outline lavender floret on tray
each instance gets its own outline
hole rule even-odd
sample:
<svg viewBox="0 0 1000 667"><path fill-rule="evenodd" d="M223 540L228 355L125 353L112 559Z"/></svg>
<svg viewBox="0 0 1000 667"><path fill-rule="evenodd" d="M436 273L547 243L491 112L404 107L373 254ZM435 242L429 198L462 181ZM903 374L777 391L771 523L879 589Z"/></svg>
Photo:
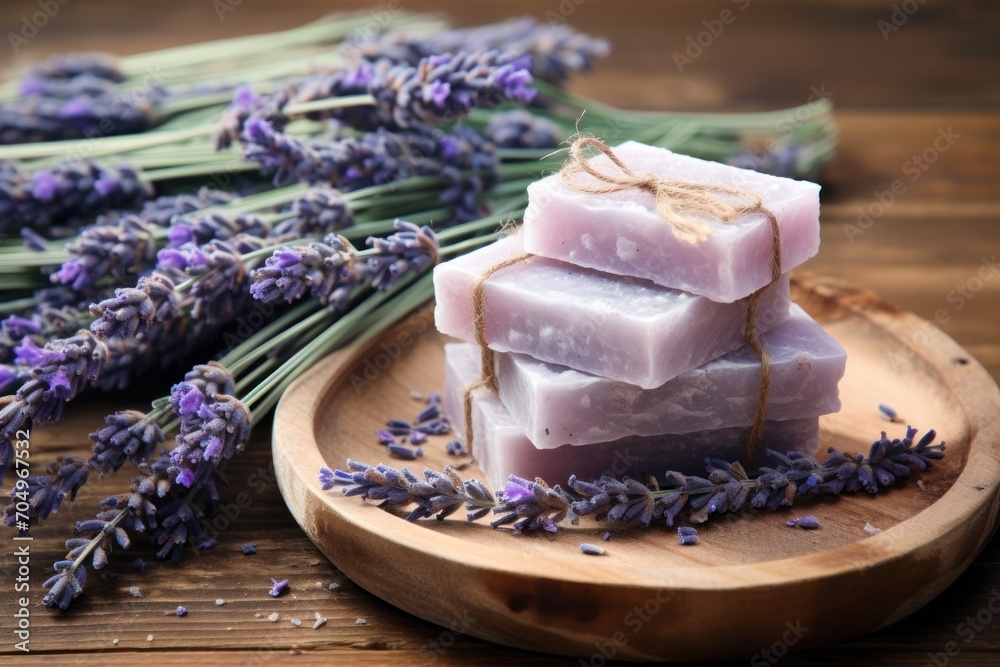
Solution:
<svg viewBox="0 0 1000 667"><path fill-rule="evenodd" d="M512 523L515 533L539 531L556 532L564 519L576 524L582 516L590 516L595 520L634 526L649 526L657 520L672 528L685 509L687 523L699 524L726 513L737 513L746 507L776 510L810 498L864 490L873 494L944 458L945 443L933 444L937 433L931 429L915 444L916 429L908 426L904 437L890 440L885 433L871 445L868 457L831 450L822 462L800 452L783 454L767 450L767 455L777 463L762 467L756 477L750 476L740 463L706 458L706 477L667 471L661 481L651 477L644 481L606 476L588 483L571 476L565 489L558 485L550 487L541 479L530 481L512 475L496 499L478 480L462 481L451 467L445 468L449 482L447 497L433 507L451 507L461 502L457 491L463 487L471 521L490 511L501 516L490 523L494 528ZM443 474L425 469L425 482L404 468L402 472L382 464L375 467L349 460L347 471L321 468L319 481L324 491L343 484L343 493L380 501L381 508L401 508L413 503L426 507L427 501L413 489L423 492L424 484L440 478ZM683 525L678 531L681 545L697 543L697 530ZM429 516L432 512L418 508L407 516L408 521ZM803 519L806 527L819 526L812 516Z"/></svg>

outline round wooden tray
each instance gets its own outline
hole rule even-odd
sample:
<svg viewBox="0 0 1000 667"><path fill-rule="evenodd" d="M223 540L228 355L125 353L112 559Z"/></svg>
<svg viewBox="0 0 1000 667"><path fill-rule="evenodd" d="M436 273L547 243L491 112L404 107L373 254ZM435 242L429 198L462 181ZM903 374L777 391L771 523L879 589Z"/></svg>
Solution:
<svg viewBox="0 0 1000 667"><path fill-rule="evenodd" d="M948 444L945 459L909 483L871 497L863 493L750 516L720 518L699 528L700 544L680 548L675 531L662 527L617 531L608 543L600 542L605 525L588 521L561 529L557 535L512 536L509 530L464 522L461 511L453 520L414 522L318 485L319 466L342 467L346 458L401 467L403 462L388 459L372 434L390 417L410 418L423 407L408 394L442 389L444 337L436 333L427 308L378 341L334 353L298 380L284 395L275 415L273 453L280 489L297 522L333 563L361 587L405 611L446 627L461 623L465 633L507 645L592 659L695 660L759 656L763 660L865 633L898 620L927 604L966 568L993 533L1000 504L1000 391L986 371L951 339L925 321L844 283L799 273L793 281L793 297L849 351L847 373L840 386L843 410L821 420L823 445L864 452L883 429L898 437L908 421L922 430L934 427ZM438 438L424 447L425 458L410 465L417 471L456 463ZM823 526L814 532L786 527L786 519L808 513L816 515ZM603 544L608 552L599 558L582 554L577 546L584 541ZM894 406L904 424L887 423L876 407L881 402ZM474 464L461 471L464 478L482 476ZM866 522L882 530L874 536L865 532Z"/></svg>

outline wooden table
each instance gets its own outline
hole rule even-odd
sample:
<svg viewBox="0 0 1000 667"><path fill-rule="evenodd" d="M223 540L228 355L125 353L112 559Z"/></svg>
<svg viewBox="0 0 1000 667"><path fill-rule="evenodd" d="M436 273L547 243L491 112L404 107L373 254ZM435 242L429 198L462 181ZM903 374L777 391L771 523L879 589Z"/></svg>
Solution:
<svg viewBox="0 0 1000 667"><path fill-rule="evenodd" d="M578 91L623 107L700 110L756 110L803 103L818 90L833 97L842 134L838 158L823 178L823 250L806 268L850 280L934 322L1000 377L1000 272L993 263L1000 248L1000 91L996 73L1000 60L1000 14L990 2L899 2L915 13L893 15L893 2L860 0L836 3L748 0L667 3L584 0L493 3L403 1L408 10L441 10L459 24L479 23L521 13L560 15L585 31L610 37L615 51L593 74L573 82ZM13 657L11 626L13 577L10 539L3 537L0 664L135 664L154 650L156 664L338 664L580 664L573 660L528 653L492 645L418 620L367 594L335 571L291 520L269 470L269 430L259 427L249 448L229 468L233 489L223 497L231 516L219 536L219 546L176 566L149 558L145 575L129 571L130 554L106 570L121 575L104 580L96 573L86 595L68 615L32 608L31 655ZM18 55L17 59L72 49L113 50L121 53L297 25L333 8L381 6L373 2L220 0L234 10L219 17L210 0L128 3L75 0L61 9ZM987 606L1000 592L1000 541L994 539L966 573L925 609L877 633L822 650L786 657L783 664L1000 665L1000 618ZM32 457L41 462L62 454L86 454L88 434L110 410L142 406L171 380L153 377L140 395L84 398L72 405L62 423L33 432ZM100 498L120 491L127 479L113 478L89 484L77 500L36 530L31 549L31 593L37 600L47 566L62 554L71 523L90 516ZM727 7L736 8L736 18L681 74L671 57ZM3 2L0 26L15 27L38 8L34 0ZM292 594L276 600L266 594L271 576L292 580ZM907 189L880 212L877 198L900 178ZM271 611L303 619L303 627L266 621ZM238 546L252 539L260 550L256 556L242 556ZM318 631L309 629L316 611L330 620ZM913 157L926 153L927 168L914 170ZM178 603L191 610L186 619L171 615ZM876 213L859 227L859 210ZM131 597L129 587L138 586L143 597Z"/></svg>

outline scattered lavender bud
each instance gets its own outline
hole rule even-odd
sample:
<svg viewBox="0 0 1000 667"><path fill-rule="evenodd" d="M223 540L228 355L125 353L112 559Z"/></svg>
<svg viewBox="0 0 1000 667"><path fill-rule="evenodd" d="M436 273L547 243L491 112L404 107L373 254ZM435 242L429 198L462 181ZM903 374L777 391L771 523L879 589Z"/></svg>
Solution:
<svg viewBox="0 0 1000 667"><path fill-rule="evenodd" d="M441 393L436 391L429 394L426 401L427 405L440 405L442 401Z"/></svg>
<svg viewBox="0 0 1000 667"><path fill-rule="evenodd" d="M302 622L301 620L296 618L292 618L291 620L290 618L290 623L294 626L298 627L301 626Z"/></svg>
<svg viewBox="0 0 1000 667"><path fill-rule="evenodd" d="M423 455L421 448L414 450L404 446L394 444L390 444L386 446L391 457L407 460L415 460Z"/></svg>
<svg viewBox="0 0 1000 667"><path fill-rule="evenodd" d="M272 586L268 593L272 597L278 597L284 593L289 589L289 581L286 579L279 581L272 578Z"/></svg>
<svg viewBox="0 0 1000 667"><path fill-rule="evenodd" d="M277 622L279 619L279 615L277 612L273 612L266 618L270 622Z"/></svg>
<svg viewBox="0 0 1000 667"><path fill-rule="evenodd" d="M129 592L131 596L136 598L143 597L139 588L135 586L133 586L129 588Z"/></svg>
<svg viewBox="0 0 1000 667"><path fill-rule="evenodd" d="M215 604L218 606L222 606L225 604L225 600L220 598L215 600Z"/></svg>
<svg viewBox="0 0 1000 667"><path fill-rule="evenodd" d="M415 430L431 435L447 435L451 430L450 424L442 420L436 420L421 424L415 427Z"/></svg>
<svg viewBox="0 0 1000 667"><path fill-rule="evenodd" d="M466 454L466 451L461 441L456 439L452 440L446 444L446 451L449 455L456 456L462 456Z"/></svg>
<svg viewBox="0 0 1000 667"><path fill-rule="evenodd" d="M385 429L381 429L375 432L376 437L379 443L385 445L392 444L396 444L396 441L394 435Z"/></svg>
<svg viewBox="0 0 1000 667"><path fill-rule="evenodd" d="M434 403L429 405L419 414L415 420L417 424L438 419L441 413L439 404Z"/></svg>
<svg viewBox="0 0 1000 667"><path fill-rule="evenodd" d="M580 543L579 548L584 554L591 555L602 555L606 553L606 550L602 547L587 543Z"/></svg>
<svg viewBox="0 0 1000 667"><path fill-rule="evenodd" d="M409 434L413 428L411 424L405 420L391 419L386 424L386 429L390 434L397 435L409 435Z"/></svg>
<svg viewBox="0 0 1000 667"><path fill-rule="evenodd" d="M363 618L357 618L355 622L357 626L358 625L365 625L367 624L367 620Z"/></svg>
<svg viewBox="0 0 1000 667"><path fill-rule="evenodd" d="M800 518L788 520L786 523L789 527L793 527L797 526L807 530L811 530L819 528L820 526L819 520L813 515L808 515Z"/></svg>
<svg viewBox="0 0 1000 667"><path fill-rule="evenodd" d="M608 541L612 538L611 532L607 531L603 534L602 538L604 541Z"/></svg>
<svg viewBox="0 0 1000 667"><path fill-rule="evenodd" d="M871 536L879 534L881 531L881 529L874 526L869 522L866 522L864 526L864 530L867 534Z"/></svg>
<svg viewBox="0 0 1000 667"><path fill-rule="evenodd" d="M199 550L202 551L213 548L218 545L216 539L208 539L201 542L198 546Z"/></svg>
<svg viewBox="0 0 1000 667"><path fill-rule="evenodd" d="M139 558L136 558L131 565L132 568L140 573L145 573L146 565L143 559Z"/></svg>
<svg viewBox="0 0 1000 667"><path fill-rule="evenodd" d="M256 545L252 542L247 542L240 546L241 552L245 555L252 555L257 553L257 549Z"/></svg>
<svg viewBox="0 0 1000 667"><path fill-rule="evenodd" d="M336 583L337 582L333 582L328 585L328 590L335 590L339 588L340 588L340 584Z"/></svg>
<svg viewBox="0 0 1000 667"><path fill-rule="evenodd" d="M428 443L428 438L427 434L422 431L413 431L410 436L410 443L413 445L422 445Z"/></svg>
<svg viewBox="0 0 1000 667"><path fill-rule="evenodd" d="M687 546L688 545L694 545L698 543L697 531L694 527L683 526L678 528L677 531L679 539L679 544Z"/></svg>
<svg viewBox="0 0 1000 667"><path fill-rule="evenodd" d="M321 616L319 612L315 612L315 621L312 627L312 629L316 630L322 626L326 623L328 619Z"/></svg>
<svg viewBox="0 0 1000 667"><path fill-rule="evenodd" d="M884 417L890 421L895 422L898 416L896 411L891 407L886 404L880 403L878 407L880 412Z"/></svg>
<svg viewBox="0 0 1000 667"><path fill-rule="evenodd" d="M188 611L184 606L178 606L174 612L178 617L182 617L187 615Z"/></svg>

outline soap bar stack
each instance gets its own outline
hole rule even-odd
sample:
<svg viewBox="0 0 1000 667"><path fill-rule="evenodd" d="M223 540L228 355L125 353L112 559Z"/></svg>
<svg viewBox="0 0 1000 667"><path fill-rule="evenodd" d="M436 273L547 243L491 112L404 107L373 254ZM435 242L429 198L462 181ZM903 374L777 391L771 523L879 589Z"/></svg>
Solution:
<svg viewBox="0 0 1000 667"><path fill-rule="evenodd" d="M471 399L472 452L492 485L499 488L510 474L562 484L570 476L663 474L666 469L700 473L706 455L737 461L741 456L746 429L753 422L760 384L760 361L744 341L748 296L771 282L772 222L762 213L748 213L728 222L704 218L710 233L698 243L684 242L656 211L653 193L637 188L598 194L578 191L555 174L532 184L522 232L435 267L436 321L439 331L469 343L446 345L446 409L460 432L465 428L465 389L482 377L480 341L493 350L495 388L476 388ZM780 230L782 278L765 290L757 301L756 324L762 342L771 352L771 381L762 447L814 451L818 445L818 416L839 410L837 383L845 371L846 352L803 311L790 302L787 271L817 253L819 238L818 186L708 162L629 141L613 151L635 173L753 192L775 217ZM600 173L617 169L603 154L589 162ZM475 290L481 290L480 311L476 310ZM593 177L577 173L580 184Z"/></svg>

